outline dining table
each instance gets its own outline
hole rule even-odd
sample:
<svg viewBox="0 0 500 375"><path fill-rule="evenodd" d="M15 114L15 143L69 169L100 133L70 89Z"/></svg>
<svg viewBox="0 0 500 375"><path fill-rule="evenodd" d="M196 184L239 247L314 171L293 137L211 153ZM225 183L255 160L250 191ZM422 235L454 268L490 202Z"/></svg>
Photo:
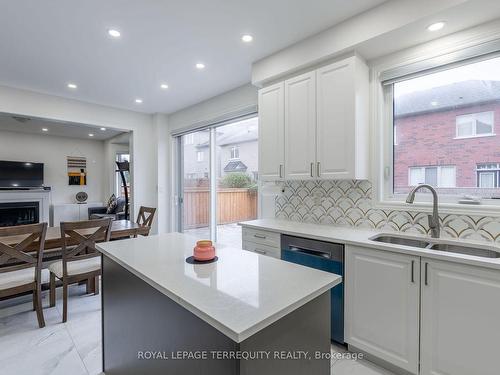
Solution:
<svg viewBox="0 0 500 375"><path fill-rule="evenodd" d="M141 225L129 220L116 220L112 222L111 228L110 239L114 240L133 237L140 235L146 235L150 232L150 227ZM47 227L43 258L43 262L52 261L61 257L61 251L62 243L61 230L59 226L55 227ZM3 237L2 242L10 246L14 246L21 242L26 236L17 236ZM76 231L83 235L89 235L91 234L96 230L90 229ZM73 238L67 236L67 246L78 245ZM37 242L34 242L31 247L27 247L26 251L35 251L37 248Z"/></svg>

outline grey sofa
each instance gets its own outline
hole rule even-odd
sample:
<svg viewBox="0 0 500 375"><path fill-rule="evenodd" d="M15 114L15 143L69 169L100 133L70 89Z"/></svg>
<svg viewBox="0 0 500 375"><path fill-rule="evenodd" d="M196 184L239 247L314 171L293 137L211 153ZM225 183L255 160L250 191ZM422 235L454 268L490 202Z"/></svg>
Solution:
<svg viewBox="0 0 500 375"><path fill-rule="evenodd" d="M108 214L106 206L100 207L92 207L88 208L88 214L89 220L95 219L106 218L110 217L114 220L121 220L125 219L125 198L119 197L117 200L117 206L115 212Z"/></svg>

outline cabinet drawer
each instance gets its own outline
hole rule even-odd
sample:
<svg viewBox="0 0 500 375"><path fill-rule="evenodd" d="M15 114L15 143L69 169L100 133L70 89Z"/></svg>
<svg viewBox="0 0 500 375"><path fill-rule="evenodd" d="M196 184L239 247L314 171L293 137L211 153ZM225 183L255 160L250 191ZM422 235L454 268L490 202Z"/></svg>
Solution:
<svg viewBox="0 0 500 375"><path fill-rule="evenodd" d="M281 235L278 233L261 230L253 229L244 227L242 231L242 235L243 241L248 241L259 244L280 248Z"/></svg>
<svg viewBox="0 0 500 375"><path fill-rule="evenodd" d="M251 251L256 253L273 257L279 259L281 258L281 252L279 247L274 247L243 240L243 244L242 248L245 250Z"/></svg>

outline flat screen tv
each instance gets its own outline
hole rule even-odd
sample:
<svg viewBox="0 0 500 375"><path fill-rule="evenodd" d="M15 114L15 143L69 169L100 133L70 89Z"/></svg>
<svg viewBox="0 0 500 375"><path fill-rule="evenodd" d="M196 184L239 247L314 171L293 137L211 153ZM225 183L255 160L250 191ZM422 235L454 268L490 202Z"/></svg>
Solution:
<svg viewBox="0 0 500 375"><path fill-rule="evenodd" d="M0 161L0 188L30 188L43 187L43 178L44 164L42 163L27 162L7 161Z"/></svg>

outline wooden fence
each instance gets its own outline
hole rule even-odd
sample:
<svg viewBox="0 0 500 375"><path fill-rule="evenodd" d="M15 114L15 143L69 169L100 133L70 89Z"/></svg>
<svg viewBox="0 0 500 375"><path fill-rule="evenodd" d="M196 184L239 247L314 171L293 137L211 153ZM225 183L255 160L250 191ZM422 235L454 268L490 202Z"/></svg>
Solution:
<svg viewBox="0 0 500 375"><path fill-rule="evenodd" d="M219 189L217 193L217 214L218 224L225 224L248 220L257 219L257 192L246 189L227 188L229 189ZM186 188L184 191L184 228L187 229L208 226L209 222L209 209L210 205L209 196L209 190L206 188Z"/></svg>

